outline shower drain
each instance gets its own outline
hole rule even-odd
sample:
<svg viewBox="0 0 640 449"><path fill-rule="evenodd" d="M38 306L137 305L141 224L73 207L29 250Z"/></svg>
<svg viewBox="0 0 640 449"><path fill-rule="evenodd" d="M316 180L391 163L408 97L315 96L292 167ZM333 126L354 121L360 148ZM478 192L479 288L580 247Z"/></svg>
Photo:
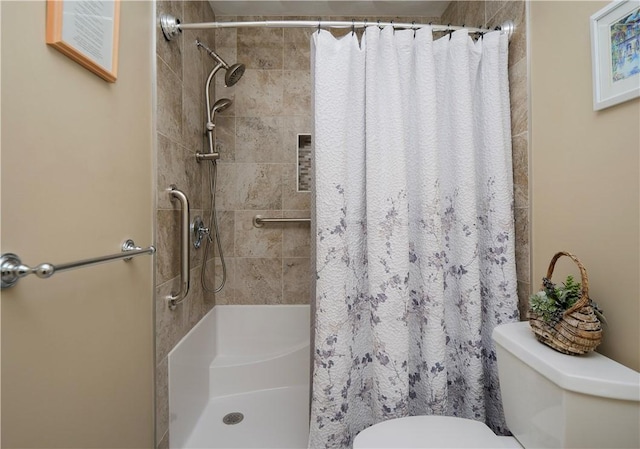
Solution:
<svg viewBox="0 0 640 449"><path fill-rule="evenodd" d="M229 425L234 425L239 423L244 419L244 415L242 413L238 412L231 412L233 413L229 413L223 417L223 423Z"/></svg>

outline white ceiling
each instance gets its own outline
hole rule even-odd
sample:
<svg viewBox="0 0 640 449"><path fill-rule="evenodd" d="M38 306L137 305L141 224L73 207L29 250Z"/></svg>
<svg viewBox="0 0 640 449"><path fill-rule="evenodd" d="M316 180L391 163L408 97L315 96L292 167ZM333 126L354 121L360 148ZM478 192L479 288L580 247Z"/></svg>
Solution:
<svg viewBox="0 0 640 449"><path fill-rule="evenodd" d="M330 0L326 1L306 0L260 0L256 1L232 0L209 0L215 14L220 16L235 15L251 16L255 15L264 16L353 16L357 17L364 16L423 16L440 17L450 2L430 0L416 1L392 0L383 1L371 0Z"/></svg>

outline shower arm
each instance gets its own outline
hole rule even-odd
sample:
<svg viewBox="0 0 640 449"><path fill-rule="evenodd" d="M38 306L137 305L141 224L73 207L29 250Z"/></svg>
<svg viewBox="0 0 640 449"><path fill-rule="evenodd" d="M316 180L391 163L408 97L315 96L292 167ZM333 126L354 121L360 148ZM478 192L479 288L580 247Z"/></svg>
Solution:
<svg viewBox="0 0 640 449"><path fill-rule="evenodd" d="M196 39L196 45L201 48L205 50L208 54L211 57L224 67L224 68L228 70L229 69L229 65L215 52L211 49L205 45L198 39Z"/></svg>

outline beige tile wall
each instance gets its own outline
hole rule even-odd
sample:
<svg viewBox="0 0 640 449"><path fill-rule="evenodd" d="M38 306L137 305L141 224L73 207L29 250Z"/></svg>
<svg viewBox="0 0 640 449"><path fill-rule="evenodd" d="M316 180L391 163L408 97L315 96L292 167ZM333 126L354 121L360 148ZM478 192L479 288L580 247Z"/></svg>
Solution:
<svg viewBox="0 0 640 449"><path fill-rule="evenodd" d="M514 180L516 238L516 258L519 302L521 317L526 317L526 313L530 288L530 245L529 216L529 183L528 179L529 163L528 105L525 2L520 0L504 1L460 1L452 2L442 15L441 23L464 24L471 26L485 25L489 28L494 28L507 20L512 20L516 26L516 31L509 44L509 76L511 103L512 141Z"/></svg>
<svg viewBox="0 0 640 449"><path fill-rule="evenodd" d="M156 446L168 447L169 412L168 407L168 371L167 354L175 345L214 305L213 294L205 294L199 282L204 249L195 250L191 246L191 288L185 302L172 312L167 308L166 296L178 289L180 268L180 213L179 204L172 202L166 189L173 183L189 197L192 218L200 214L208 224L210 198L208 190L207 165L196 163L194 155L197 151L202 151L206 142L203 134L205 118L204 89L207 74L215 65L214 61L194 45L197 37L209 47L215 48L214 31L185 31L175 40L167 42L157 26L156 46L157 80L157 130L156 139L157 199L156 222L157 237L156 292L156 317L155 321L156 351ZM163 13L171 14L187 23L213 21L214 17L208 4L201 1L171 1L159 0L156 7L156 15ZM213 273L213 262L209 266Z"/></svg>
<svg viewBox="0 0 640 449"><path fill-rule="evenodd" d="M252 217L257 214L274 217L310 217L310 193L297 191L297 158L296 149L298 133L310 133L312 128L310 54L310 36L314 29L281 28L216 29L216 51L230 63L237 61L245 64L248 70L236 86L225 88L221 76L216 85L217 98L226 97L234 99L234 106L221 113L217 121L216 146L221 155L217 204L220 211L222 237L228 276L227 286L216 297L216 304L301 304L309 302L310 233L308 225L270 225L259 229L252 226ZM217 17L219 21L283 20L278 16L227 16ZM396 21L438 21L434 17L414 18L392 17ZM216 257L216 275L219 282L221 272L220 259ZM285 17L292 20L316 20L318 17ZM353 17L330 17L329 20L351 20ZM332 30L338 36L350 30Z"/></svg>
<svg viewBox="0 0 640 449"><path fill-rule="evenodd" d="M228 275L227 284L216 297L216 304L301 304L309 302L309 263L310 233L308 225L267 225L259 229L253 226L252 219L257 214L272 217L309 217L310 193L296 191L297 133L311 133L311 90L309 66L309 37L304 29L257 29L216 29L216 51L230 63L239 62L246 65L246 73L236 86L225 88L222 77L216 80L216 98L228 97L234 101L233 106L222 112L216 121L216 147L222 156L219 165L217 208L220 216L220 229ZM217 17L218 21L283 19L279 17ZM220 281L221 271L220 260L216 257L216 282Z"/></svg>

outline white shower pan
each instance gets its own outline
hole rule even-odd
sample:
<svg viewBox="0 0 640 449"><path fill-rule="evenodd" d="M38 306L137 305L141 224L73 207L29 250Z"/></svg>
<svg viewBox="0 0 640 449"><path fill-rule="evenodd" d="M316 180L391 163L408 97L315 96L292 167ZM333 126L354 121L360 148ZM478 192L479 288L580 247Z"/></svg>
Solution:
<svg viewBox="0 0 640 449"><path fill-rule="evenodd" d="M310 362L310 330L309 305L224 305L214 307L181 341L169 354L169 383L170 447L175 449L190 448L283 448L306 448L308 440L309 384Z"/></svg>

